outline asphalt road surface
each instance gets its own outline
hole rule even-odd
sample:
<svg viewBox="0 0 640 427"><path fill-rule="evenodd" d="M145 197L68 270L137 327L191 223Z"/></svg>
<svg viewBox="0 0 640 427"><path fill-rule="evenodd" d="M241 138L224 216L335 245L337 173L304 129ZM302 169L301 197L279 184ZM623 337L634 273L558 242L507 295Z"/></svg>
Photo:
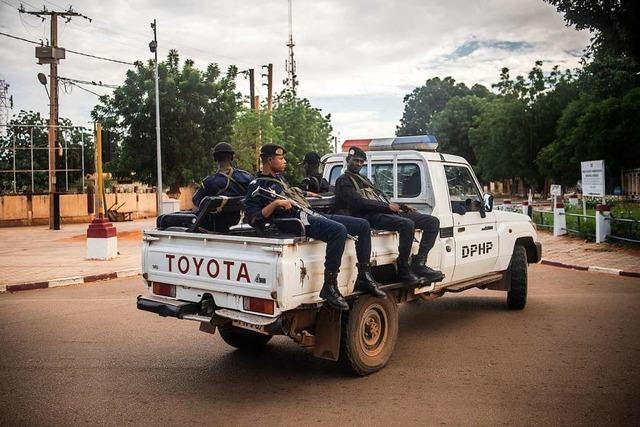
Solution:
<svg viewBox="0 0 640 427"><path fill-rule="evenodd" d="M287 338L277 336L261 354L243 354L227 346L219 337L201 333L195 323L162 317L135 309L135 296L144 290L140 277L80 286L0 295L0 425L138 424L143 425L340 425L638 425L640 413L640 279L574 271L537 265L530 268L530 290L527 308L516 313L505 309L505 293L475 290L431 301L401 305L399 338L394 355L385 369L366 378L354 377L330 362L317 359Z"/></svg>

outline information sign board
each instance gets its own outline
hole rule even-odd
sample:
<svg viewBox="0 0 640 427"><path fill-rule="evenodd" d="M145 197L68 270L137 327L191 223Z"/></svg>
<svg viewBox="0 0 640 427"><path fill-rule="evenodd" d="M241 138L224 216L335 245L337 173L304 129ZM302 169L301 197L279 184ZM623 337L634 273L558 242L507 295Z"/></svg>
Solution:
<svg viewBox="0 0 640 427"><path fill-rule="evenodd" d="M604 160L597 160L595 161L587 161L581 162L582 184L582 191L584 196L605 197L605 167Z"/></svg>

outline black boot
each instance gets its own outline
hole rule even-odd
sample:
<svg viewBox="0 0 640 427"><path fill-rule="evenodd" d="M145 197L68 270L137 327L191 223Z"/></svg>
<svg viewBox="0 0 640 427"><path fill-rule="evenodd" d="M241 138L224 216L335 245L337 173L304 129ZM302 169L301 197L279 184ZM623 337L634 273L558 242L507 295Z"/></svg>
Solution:
<svg viewBox="0 0 640 427"><path fill-rule="evenodd" d="M427 266L426 265L426 256L422 256L420 254L413 256L411 266L413 273L431 283L436 282L442 281L445 277L441 271L435 270Z"/></svg>
<svg viewBox="0 0 640 427"><path fill-rule="evenodd" d="M420 278L413 273L410 268L408 260L399 258L397 259L398 279L404 286L409 287L413 287L419 284Z"/></svg>
<svg viewBox="0 0 640 427"><path fill-rule="evenodd" d="M354 291L360 291L368 294L374 297L385 299L386 297L386 293L378 288L378 283L374 279L371 273L370 268L370 264L366 263L358 263L358 276L354 287Z"/></svg>
<svg viewBox="0 0 640 427"><path fill-rule="evenodd" d="M324 281L323 286L320 292L320 297L326 300L329 306L338 310L344 311L349 309L349 305L338 290L337 281L338 272L325 270L324 275Z"/></svg>

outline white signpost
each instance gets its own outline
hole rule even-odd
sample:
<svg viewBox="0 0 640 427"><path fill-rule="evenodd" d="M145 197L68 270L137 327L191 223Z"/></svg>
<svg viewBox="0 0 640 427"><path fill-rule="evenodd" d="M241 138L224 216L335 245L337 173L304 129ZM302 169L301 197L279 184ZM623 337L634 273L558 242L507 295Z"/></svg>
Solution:
<svg viewBox="0 0 640 427"><path fill-rule="evenodd" d="M581 162L582 186L583 196L604 197L605 195L605 167L604 160L598 160L596 161L587 161Z"/></svg>
<svg viewBox="0 0 640 427"><path fill-rule="evenodd" d="M602 204L605 204L605 167L604 160L597 160L593 161L585 161L581 162L582 189L583 197L583 210L585 216L586 214L586 204L584 198L585 196L602 197Z"/></svg>
<svg viewBox="0 0 640 427"><path fill-rule="evenodd" d="M550 190L551 195L554 196L561 196L562 194L562 192L561 185L557 185L553 184L555 185L551 185Z"/></svg>

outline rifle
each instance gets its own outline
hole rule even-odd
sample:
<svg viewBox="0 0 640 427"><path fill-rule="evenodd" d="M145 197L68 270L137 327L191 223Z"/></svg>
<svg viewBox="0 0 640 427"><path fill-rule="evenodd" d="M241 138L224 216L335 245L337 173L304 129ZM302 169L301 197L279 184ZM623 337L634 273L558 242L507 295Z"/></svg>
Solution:
<svg viewBox="0 0 640 427"><path fill-rule="evenodd" d="M277 193L272 189L266 189L261 187L257 187L251 194L251 198L252 197L260 196L270 201L274 201L278 199L285 200L289 201L292 205L294 209L308 216L317 216L326 217L326 216L307 207L302 205L296 201L283 195ZM347 237L355 242L359 241L358 240L357 236L347 234Z"/></svg>

